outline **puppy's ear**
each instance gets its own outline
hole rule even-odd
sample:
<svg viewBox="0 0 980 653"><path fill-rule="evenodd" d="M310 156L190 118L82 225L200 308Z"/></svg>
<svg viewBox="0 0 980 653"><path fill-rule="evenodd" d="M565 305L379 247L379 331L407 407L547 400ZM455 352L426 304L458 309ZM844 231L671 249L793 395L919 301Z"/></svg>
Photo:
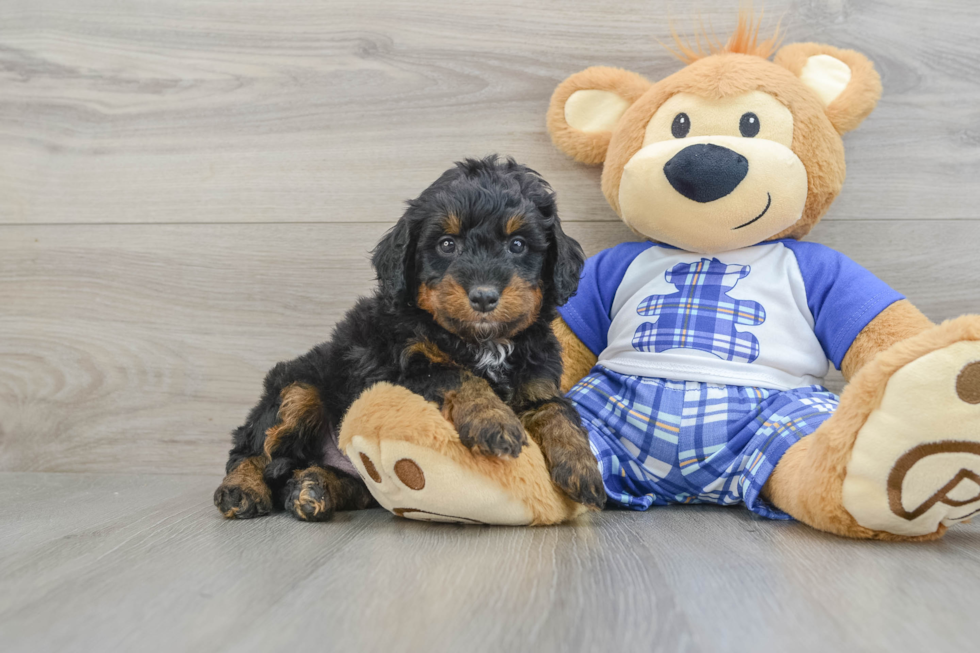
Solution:
<svg viewBox="0 0 980 653"><path fill-rule="evenodd" d="M415 267L417 237L415 223L412 216L413 206L400 219L385 235L372 252L372 263L376 271L380 291L385 300L394 305L414 305L415 299L416 272Z"/></svg>
<svg viewBox="0 0 980 653"><path fill-rule="evenodd" d="M550 272L549 289L556 306L564 305L577 290L585 260L585 255L579 243L564 232L556 214L551 229L551 237L546 264L547 268Z"/></svg>
<svg viewBox="0 0 980 653"><path fill-rule="evenodd" d="M553 189L535 170L521 166L524 173L521 183L524 196L530 200L543 218L543 225L547 230L549 242L543 273L546 290L552 302L557 306L564 305L577 289L585 259L584 253L578 242L563 232L557 210L557 203Z"/></svg>
<svg viewBox="0 0 980 653"><path fill-rule="evenodd" d="M835 48L831 46L813 43L798 43L785 46L775 55L774 62L788 69L821 100L828 117L838 133L843 134L857 127L874 109L881 95L882 89L880 78L871 61L860 52Z"/></svg>
<svg viewBox="0 0 980 653"><path fill-rule="evenodd" d="M559 149L582 163L597 164L604 161L611 137L619 120L629 107L651 87L651 83L639 75L622 69L598 66L586 69L569 77L558 86L552 96L547 116L547 127L554 143Z"/></svg>

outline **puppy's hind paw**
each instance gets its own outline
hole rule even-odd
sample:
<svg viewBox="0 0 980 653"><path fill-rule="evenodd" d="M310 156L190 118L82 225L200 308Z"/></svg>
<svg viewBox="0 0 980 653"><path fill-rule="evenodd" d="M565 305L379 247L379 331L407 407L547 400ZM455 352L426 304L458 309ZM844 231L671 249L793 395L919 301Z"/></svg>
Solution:
<svg viewBox="0 0 980 653"><path fill-rule="evenodd" d="M333 499L321 471L316 468L299 471L286 483L284 505L285 510L300 520L315 522L328 521L333 517L334 511Z"/></svg>

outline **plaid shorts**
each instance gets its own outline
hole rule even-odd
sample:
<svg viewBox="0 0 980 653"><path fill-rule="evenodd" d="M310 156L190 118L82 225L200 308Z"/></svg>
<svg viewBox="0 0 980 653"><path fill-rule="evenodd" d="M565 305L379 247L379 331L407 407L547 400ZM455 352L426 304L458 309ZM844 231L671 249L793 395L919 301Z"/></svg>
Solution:
<svg viewBox="0 0 980 653"><path fill-rule="evenodd" d="M677 381L622 375L597 366L567 394L574 402L589 433L593 452L598 458L610 504L638 510L674 503L711 503L730 505L742 502L755 513L774 519L791 519L787 514L765 503L759 494L780 458L796 441L811 433L832 415L838 404L837 396L818 385L782 391L760 388Z"/></svg>

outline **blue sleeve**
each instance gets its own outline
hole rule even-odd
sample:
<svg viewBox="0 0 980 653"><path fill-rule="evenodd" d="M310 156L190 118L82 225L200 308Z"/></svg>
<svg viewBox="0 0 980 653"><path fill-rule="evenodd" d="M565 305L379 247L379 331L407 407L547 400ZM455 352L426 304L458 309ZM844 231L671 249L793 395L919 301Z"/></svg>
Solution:
<svg viewBox="0 0 980 653"><path fill-rule="evenodd" d="M839 369L845 355L858 335L876 316L893 303L905 298L868 271L842 254L823 245L793 241L781 241L795 254L803 279L809 308L815 321L815 333L829 360Z"/></svg>
<svg viewBox="0 0 980 653"><path fill-rule="evenodd" d="M610 313L616 292L629 266L638 255L654 244L649 242L627 242L602 251L586 261L576 294L563 306L558 309L560 314L573 333L596 355L606 348L608 332L611 322Z"/></svg>

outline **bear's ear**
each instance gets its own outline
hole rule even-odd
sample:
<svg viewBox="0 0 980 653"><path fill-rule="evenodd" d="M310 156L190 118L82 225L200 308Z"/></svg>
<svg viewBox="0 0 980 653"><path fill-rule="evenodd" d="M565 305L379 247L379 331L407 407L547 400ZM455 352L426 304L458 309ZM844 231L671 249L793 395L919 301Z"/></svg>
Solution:
<svg viewBox="0 0 980 653"><path fill-rule="evenodd" d="M558 148L578 161L591 164L599 164L604 160L613 130L619 120L629 107L650 88L651 83L640 75L622 69L607 67L591 67L569 77L558 86L552 96L547 116L547 125L553 141Z"/></svg>
<svg viewBox="0 0 980 653"><path fill-rule="evenodd" d="M826 45L811 43L799 43L785 46L779 50L774 59L775 63L788 69L819 97L831 122L840 135L854 129L874 110L881 95L882 88L880 78L869 58L855 51L839 49Z"/></svg>

